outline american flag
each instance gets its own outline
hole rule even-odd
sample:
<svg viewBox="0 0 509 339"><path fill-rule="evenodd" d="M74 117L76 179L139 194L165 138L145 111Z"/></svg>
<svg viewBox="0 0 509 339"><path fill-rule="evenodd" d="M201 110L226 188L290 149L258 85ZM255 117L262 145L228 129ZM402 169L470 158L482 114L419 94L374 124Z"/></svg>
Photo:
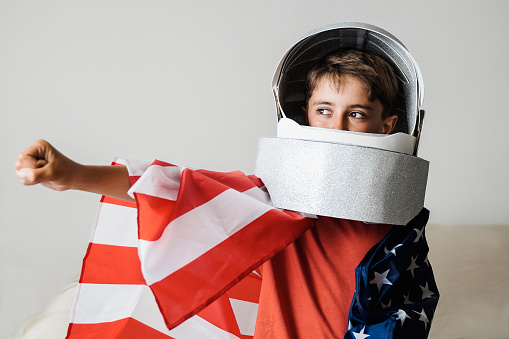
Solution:
<svg viewBox="0 0 509 339"><path fill-rule="evenodd" d="M362 339L367 338L373 339L380 338L412 338L419 339L428 337L433 316L439 300L439 294L427 255L429 250L425 237L425 227L430 213L424 208L407 226L395 226L384 239L369 251L356 269L356 288L349 315L349 330L344 338Z"/></svg>
<svg viewBox="0 0 509 339"><path fill-rule="evenodd" d="M67 338L251 338L254 333L261 279L257 267L288 245L313 225L313 221L296 213L273 208L263 184L258 178L238 172L223 173L183 168L159 161L149 164L118 159L115 163L128 166L133 185L130 192L136 197L136 205L103 196L95 228L85 257Z"/></svg>
<svg viewBox="0 0 509 339"><path fill-rule="evenodd" d="M183 168L159 161L148 163L117 159L115 164L128 166L133 186L130 191L137 203L130 203L106 197L102 198L96 223L84 262L69 326L67 338L253 338L261 281L258 267L313 226L314 220L293 212L274 209L263 184L258 178L238 172L224 173ZM394 228L385 239L368 253L356 271L356 290L349 319L351 328L344 338L422 338L414 330L427 335L438 295L426 254L427 247L423 234L428 212L424 210L408 226Z"/></svg>

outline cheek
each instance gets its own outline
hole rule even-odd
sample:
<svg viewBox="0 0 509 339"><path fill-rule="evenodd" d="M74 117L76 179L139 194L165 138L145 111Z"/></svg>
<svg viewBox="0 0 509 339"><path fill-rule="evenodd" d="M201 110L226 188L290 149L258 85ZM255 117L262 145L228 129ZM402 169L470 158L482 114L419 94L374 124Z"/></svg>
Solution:
<svg viewBox="0 0 509 339"><path fill-rule="evenodd" d="M349 130L353 132L366 133L375 133L380 134L382 131L382 126L376 122L370 121L361 120L357 121L354 120L349 126Z"/></svg>
<svg viewBox="0 0 509 339"><path fill-rule="evenodd" d="M383 123L379 122L371 122L365 125L364 128L365 130L362 132L367 133L373 133L382 134L383 132Z"/></svg>
<svg viewBox="0 0 509 339"><path fill-rule="evenodd" d="M314 115L308 115L308 125L312 127L324 127L324 121L323 121L316 116Z"/></svg>

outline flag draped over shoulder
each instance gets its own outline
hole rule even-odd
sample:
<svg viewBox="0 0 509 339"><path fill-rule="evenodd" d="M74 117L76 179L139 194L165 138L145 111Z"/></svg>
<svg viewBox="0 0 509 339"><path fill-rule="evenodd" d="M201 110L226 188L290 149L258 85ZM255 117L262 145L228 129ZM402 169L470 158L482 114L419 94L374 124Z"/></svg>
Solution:
<svg viewBox="0 0 509 339"><path fill-rule="evenodd" d="M356 289L350 310L349 323L350 328L344 337L349 339L368 338L373 339L412 338L419 339L428 337L432 319L439 299L438 291L427 255L429 251L425 237L425 227L430 213L424 208L407 226L395 226L384 239L369 251L356 269Z"/></svg>
<svg viewBox="0 0 509 339"><path fill-rule="evenodd" d="M151 164L120 160L116 163L128 166L133 185L130 192L135 198L136 205L103 196L95 228L85 257L67 338L248 338L253 337L261 279L257 267L297 238L313 225L313 220L296 213L273 208L263 184L258 178L238 172L221 173L202 170L192 170L157 161Z"/></svg>

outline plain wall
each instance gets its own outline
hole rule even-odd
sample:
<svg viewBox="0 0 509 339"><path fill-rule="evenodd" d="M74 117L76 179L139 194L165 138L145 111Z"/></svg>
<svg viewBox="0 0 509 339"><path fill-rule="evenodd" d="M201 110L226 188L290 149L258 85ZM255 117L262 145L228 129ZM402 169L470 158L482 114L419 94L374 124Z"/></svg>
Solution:
<svg viewBox="0 0 509 339"><path fill-rule="evenodd" d="M0 177L2 190L0 197L0 338L12 335L21 321L37 314L62 285L79 272L96 211L98 197L88 193L70 192L57 193L41 187L23 187L14 176L14 164L17 154L37 139L45 138L74 160L89 164L108 164L116 156L143 160L161 159L185 166L219 170L253 171L259 137L275 135L275 112L270 85L275 67L288 48L307 31L326 24L343 21L360 21L380 26L400 39L416 59L424 76L426 116L419 155L431 162L425 206L431 210L431 222L441 224L507 224L509 220L509 153L507 149L509 67L507 62L509 27L506 16L509 11L509 3L505 1L296 1L128 1L0 0Z"/></svg>

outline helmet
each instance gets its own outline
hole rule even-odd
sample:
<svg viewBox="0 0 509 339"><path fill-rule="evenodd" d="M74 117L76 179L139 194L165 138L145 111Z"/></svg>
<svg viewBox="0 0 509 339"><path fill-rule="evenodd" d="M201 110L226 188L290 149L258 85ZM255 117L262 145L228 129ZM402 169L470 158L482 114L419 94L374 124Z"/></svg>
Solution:
<svg viewBox="0 0 509 339"><path fill-rule="evenodd" d="M404 133L414 137L405 139L412 144L413 154L416 155L424 112L422 108L424 87L421 73L417 64L403 44L395 37L382 29L372 25L361 23L349 22L330 25L315 30L307 34L291 47L281 60L276 70L272 84L273 92L275 97L278 122L283 118L289 118L302 125L304 121L302 114L302 108L305 104L305 85L307 74L317 62L330 53L340 48L345 48L371 52L381 57L393 67L399 86L399 95L393 112L398 115L398 121L392 133Z"/></svg>
<svg viewBox="0 0 509 339"><path fill-rule="evenodd" d="M369 222L405 225L423 209L429 162L416 156L424 111L422 110L423 84L421 73L415 61L400 41L379 27L361 23L339 23L317 29L304 36L286 53L276 69L272 85L275 98L278 127L277 138L260 138L255 173L264 183L275 207L311 214ZM399 94L393 113L399 116L392 135L361 133L303 126L302 108L305 104L306 94L305 84L308 73L318 61L340 47L372 52L385 60L393 67L398 82Z"/></svg>

